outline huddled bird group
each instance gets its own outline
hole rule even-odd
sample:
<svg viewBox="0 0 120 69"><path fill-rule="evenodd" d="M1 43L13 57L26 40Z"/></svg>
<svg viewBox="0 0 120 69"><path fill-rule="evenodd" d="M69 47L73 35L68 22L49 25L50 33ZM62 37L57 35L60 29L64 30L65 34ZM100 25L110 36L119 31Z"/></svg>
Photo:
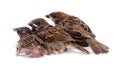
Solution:
<svg viewBox="0 0 120 69"><path fill-rule="evenodd" d="M63 12L57 11L58 12L53 12L45 16L50 19L54 22L55 26L49 24L45 19L41 18L37 18L29 22L28 25L31 26L32 29L31 29L27 27L22 27L14 28L14 31L17 32L18 35L20 39L18 40L17 45L16 51L16 55L20 55L20 53L24 53L29 57L41 57L41 56L53 54L60 53L67 51L67 50L72 48L77 49L81 51L85 54L90 54L90 52L84 48L86 47L90 47L95 54L99 54L108 53L108 50L109 48L95 39L95 37L96 37L88 26L87 24L86 24L81 20L77 17L70 15L67 14Z"/></svg>

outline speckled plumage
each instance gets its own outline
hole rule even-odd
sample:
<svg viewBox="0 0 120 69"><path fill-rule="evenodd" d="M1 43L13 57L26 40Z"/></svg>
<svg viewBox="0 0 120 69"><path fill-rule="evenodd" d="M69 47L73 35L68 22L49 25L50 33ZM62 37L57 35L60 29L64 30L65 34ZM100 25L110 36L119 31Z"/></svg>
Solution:
<svg viewBox="0 0 120 69"><path fill-rule="evenodd" d="M95 39L95 36L87 24L86 25L83 21L76 17L75 16L71 16L65 13L61 12L53 12L46 16L46 17L51 19L55 24L55 26L60 28L67 32L70 36L76 40L76 44L77 43L82 46L84 47L85 46L90 46L93 51L95 54L106 53L108 52L108 47L103 44L99 42Z"/></svg>
<svg viewBox="0 0 120 69"><path fill-rule="evenodd" d="M47 24L49 23L46 24L46 21L42 21L45 19L39 18L40 19L36 19L30 22L29 25L33 27L31 28L34 28L37 30L35 31L38 36L43 39L45 43L47 46L49 52L52 53L52 51L56 51L55 50L59 52L66 50L68 48L65 46L70 45L72 46L75 45L74 48L76 48L88 54L89 52L75 43L74 42L75 40L68 34L63 30L57 27L55 27L51 25ZM38 20L39 21L39 25L37 27L36 25L38 24ZM36 26L36 28L34 27Z"/></svg>
<svg viewBox="0 0 120 69"><path fill-rule="evenodd" d="M15 55L19 55L20 54L22 49L26 50L24 52L27 56L32 57L38 57L42 56L46 53L44 47L44 42L39 38L35 35L33 35L31 30L29 28L25 27L18 27L20 28L15 28L15 30L18 34L20 37L19 42L18 40L17 50L17 54Z"/></svg>

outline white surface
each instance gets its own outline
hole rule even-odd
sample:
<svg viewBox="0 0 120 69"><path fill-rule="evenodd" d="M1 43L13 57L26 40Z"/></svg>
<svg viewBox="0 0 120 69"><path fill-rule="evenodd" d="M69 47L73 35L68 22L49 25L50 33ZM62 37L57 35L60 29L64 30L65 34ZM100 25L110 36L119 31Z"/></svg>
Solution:
<svg viewBox="0 0 120 69"><path fill-rule="evenodd" d="M119 0L18 0L0 0L0 47L0 69L120 69L120 45L119 47L120 39L120 13L120 4ZM18 39L18 37L16 33L14 33L12 29L15 27L23 26L27 26L27 23L31 21L32 19L40 17L44 17L45 19L44 15L48 14L53 11L61 11L77 16L87 23L96 35L98 40L105 44L110 48L110 52L108 54L98 55L90 54L92 55L85 55L77 53L72 52L68 53L60 54L57 55L45 56L41 58L34 58L16 57L15 54L15 46L14 48L15 43ZM52 22L48 19L46 18L47 21L52 24Z"/></svg>

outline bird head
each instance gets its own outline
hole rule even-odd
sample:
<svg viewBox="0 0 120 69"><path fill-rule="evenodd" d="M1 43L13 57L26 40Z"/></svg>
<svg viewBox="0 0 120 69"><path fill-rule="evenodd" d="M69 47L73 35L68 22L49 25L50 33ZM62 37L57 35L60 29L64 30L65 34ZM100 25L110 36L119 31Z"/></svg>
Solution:
<svg viewBox="0 0 120 69"><path fill-rule="evenodd" d="M46 20L45 20L42 18L38 18L33 20L29 23L27 24L32 27L32 31L35 31L43 29L45 26L49 25Z"/></svg>
<svg viewBox="0 0 120 69"><path fill-rule="evenodd" d="M58 24L62 21L69 16L69 15L63 12L57 11L58 12L53 12L45 16L50 19L56 24Z"/></svg>
<svg viewBox="0 0 120 69"><path fill-rule="evenodd" d="M18 34L20 38L25 36L28 35L32 34L32 31L27 27L20 27L12 29L16 32L18 33L16 34Z"/></svg>

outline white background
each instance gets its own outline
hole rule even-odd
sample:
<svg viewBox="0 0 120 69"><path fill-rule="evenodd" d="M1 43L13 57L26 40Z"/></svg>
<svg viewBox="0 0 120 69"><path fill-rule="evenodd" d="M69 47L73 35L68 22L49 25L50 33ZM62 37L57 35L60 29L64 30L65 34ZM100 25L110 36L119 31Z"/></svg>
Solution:
<svg viewBox="0 0 120 69"><path fill-rule="evenodd" d="M18 0L0 0L0 69L47 69L111 69L120 69L120 30L120 4L119 0ZM14 45L15 46L17 40L19 39L17 35L12 29L16 27L27 26L28 21L29 22L33 19L41 17L46 19L49 23L53 24L50 20L44 17L44 15L48 14L54 11L62 11L72 15L74 15L78 17L88 24L93 31L97 37L96 39L105 44L110 48L110 52L107 54L98 55L94 55L93 53L90 55L84 55L80 53L72 52L61 54L55 55L45 56L41 58L33 58L19 57L15 56L15 52L16 52Z"/></svg>

